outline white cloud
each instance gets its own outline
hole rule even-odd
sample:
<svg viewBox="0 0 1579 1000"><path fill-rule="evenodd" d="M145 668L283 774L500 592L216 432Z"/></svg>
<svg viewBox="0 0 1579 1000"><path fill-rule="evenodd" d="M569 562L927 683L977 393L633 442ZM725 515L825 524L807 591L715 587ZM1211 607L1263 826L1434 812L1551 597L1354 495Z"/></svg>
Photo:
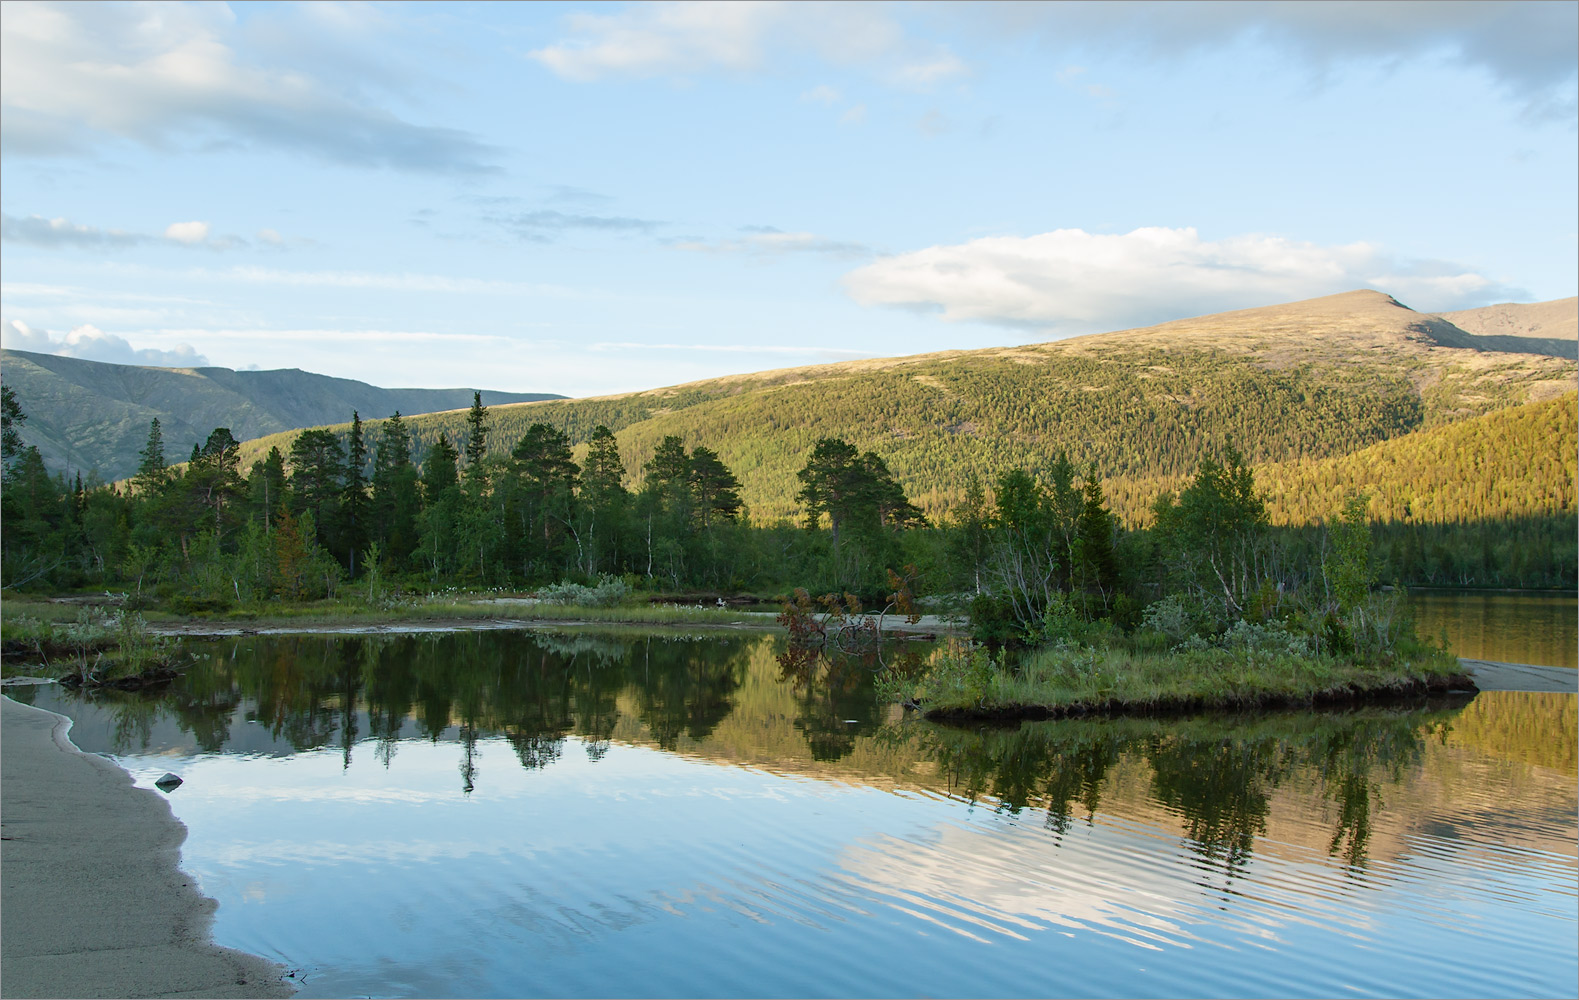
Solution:
<svg viewBox="0 0 1579 1000"><path fill-rule="evenodd" d="M479 172L492 151L468 134L454 129L412 125L377 107L349 97L365 88L328 85L301 66L259 65L240 47L246 38L233 11L225 4L65 4L9 0L0 7L0 128L6 155L58 156L87 154L108 135L163 149L182 141L198 146L218 138L298 151L342 163L432 171ZM325 32L320 24L296 24L312 47ZM302 19L322 22L317 5L308 5Z"/></svg>
<svg viewBox="0 0 1579 1000"><path fill-rule="evenodd" d="M833 240L807 232L785 232L770 226L751 226L743 228L744 235L734 239L712 242L700 240L677 241L671 244L675 249L699 252L774 256L790 253L812 253L851 257L862 257L871 255L871 250L863 244Z"/></svg>
<svg viewBox="0 0 1579 1000"><path fill-rule="evenodd" d="M840 118L840 124L855 126L862 124L866 120L867 109L865 103L856 105L845 112Z"/></svg>
<svg viewBox="0 0 1579 1000"><path fill-rule="evenodd" d="M148 240L149 236L113 229L103 229L73 222L61 217L50 219L35 215L23 218L0 214L0 239L9 242L49 248L65 247L103 249L131 246Z"/></svg>
<svg viewBox="0 0 1579 1000"><path fill-rule="evenodd" d="M0 240L45 248L114 249L161 242L218 250L231 249L246 242L234 236L211 236L209 223L197 221L170 224L159 238L149 234L102 228L72 222L64 218L48 219L37 215L21 218L0 214Z"/></svg>
<svg viewBox="0 0 1579 1000"><path fill-rule="evenodd" d="M1145 325L1186 316L1293 301L1367 287L1383 290L1424 311L1446 311L1522 295L1464 267L1444 262L1394 260L1372 244L1324 246L1274 236L1246 235L1215 241L1202 240L1195 229L1153 228L1112 236L1070 228L1028 237L991 237L883 258L845 275L845 290L860 304L936 308L946 320L971 320L1038 327L1067 335Z"/></svg>
<svg viewBox="0 0 1579 1000"><path fill-rule="evenodd" d="M193 271L194 276L212 279L245 281L249 283L294 286L389 290L470 294L477 293L546 295L569 297L581 294L573 289L563 286L414 273L393 273L346 271L292 271L248 266L216 271Z"/></svg>
<svg viewBox="0 0 1579 1000"><path fill-rule="evenodd" d="M765 69L785 54L806 52L835 65L860 67L895 85L923 89L967 72L967 66L945 46L911 38L886 7L877 4L817 2L736 2L732 0L685 1L632 5L611 14L573 13L564 19L570 37L528 55L564 79L584 82L619 76L687 78L710 72L750 73ZM819 87L812 99L826 100Z"/></svg>
<svg viewBox="0 0 1579 1000"><path fill-rule="evenodd" d="M165 238L177 242L189 245L202 244L208 240L209 232L209 227L208 223L200 221L174 223L167 227L164 234Z"/></svg>
<svg viewBox="0 0 1579 1000"><path fill-rule="evenodd" d="M258 231L257 236L259 241L272 246L282 246L284 243L284 239L278 231L271 228L263 228Z"/></svg>
<svg viewBox="0 0 1579 1000"><path fill-rule="evenodd" d="M91 325L77 326L58 339L47 331L33 329L22 321L0 320L0 342L7 348L119 364L170 367L206 366L209 362L190 345L183 343L168 351L149 348L136 349L123 337L105 332Z"/></svg>
<svg viewBox="0 0 1579 1000"><path fill-rule="evenodd" d="M826 105L831 105L841 102L843 98L837 89L827 85L820 85L801 94L801 101L820 103Z"/></svg>

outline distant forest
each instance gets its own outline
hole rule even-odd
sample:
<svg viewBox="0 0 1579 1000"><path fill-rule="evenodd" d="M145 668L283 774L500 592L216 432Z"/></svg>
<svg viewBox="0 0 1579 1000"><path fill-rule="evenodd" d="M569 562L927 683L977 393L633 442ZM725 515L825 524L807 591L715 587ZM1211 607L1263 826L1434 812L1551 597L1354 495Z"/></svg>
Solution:
<svg viewBox="0 0 1579 1000"><path fill-rule="evenodd" d="M880 599L900 575L928 594L996 594L1033 619L1060 593L1121 619L1166 592L1217 586L1180 562L1180 553L1227 537L1209 525L1231 509L1236 562L1259 587L1296 585L1328 564L1335 524L1369 525L1371 575L1384 582L1465 587L1575 587L1575 394L1449 423L1403 386L1366 378L1351 386L1307 382L1298 371L1243 381L1226 365L1214 376L1240 388L1215 392L1208 414L1175 407L1149 425L1157 438L1141 450L1168 460L1136 465L1129 444L1099 431L1115 420L1142 427L1158 407L1149 395L1042 386L1085 401L1078 406L1019 399L1005 380L1005 398L944 386L890 373L894 410L959 406L960 432L906 452L910 464L933 461L958 485L928 504L906 494L893 453L818 433L810 398L791 385L771 395L781 432L744 442L730 437L729 398L711 400L708 422L733 457L688 434L670 433L649 400L508 407L500 420L478 399L426 442L399 414L376 425L300 431L243 466L241 443L221 427L172 465L158 420L151 424L134 479L118 487L55 477L15 433L26 418L24 403L4 388L4 584L20 588L100 588L152 594L196 610L328 597L349 584L365 595L402 588L528 587L618 577L651 590L782 595L797 587ZM751 510L737 470L765 459L750 448L793 455L776 504ZM1024 440L1057 431L1070 443L1026 462ZM621 443L613 428L636 418L623 407L646 407L643 440ZM1298 463L1257 463L1257 454L1289 453L1290 435L1311 458ZM838 413L837 383L820 384L816 413ZM1255 596L1225 583L1223 601L1247 607ZM993 434L967 433L974 418L996 428ZM1101 364L1080 377L1101 382Z"/></svg>

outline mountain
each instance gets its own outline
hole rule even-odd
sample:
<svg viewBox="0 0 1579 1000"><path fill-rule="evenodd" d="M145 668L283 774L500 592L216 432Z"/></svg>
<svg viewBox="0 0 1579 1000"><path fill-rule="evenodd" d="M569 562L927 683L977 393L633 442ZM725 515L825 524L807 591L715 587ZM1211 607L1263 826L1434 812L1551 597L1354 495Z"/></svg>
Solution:
<svg viewBox="0 0 1579 1000"><path fill-rule="evenodd" d="M1442 317L1416 313L1381 292L1360 292L1034 345L948 352L759 372L622 395L490 407L489 453L506 454L534 422L548 423L582 444L600 422L615 431L632 482L665 434L714 449L743 482L742 495L757 520L796 514L797 473L818 438L837 436L882 455L912 498L934 517L960 499L969 473L988 481L1011 466L1043 470L1062 449L1077 463L1095 462L1115 510L1130 521L1142 517L1158 493L1192 474L1202 456L1233 444L1255 465L1334 459L1395 438L1573 392L1577 367L1571 357L1487 349L1482 340ZM430 445L442 433L464 442L464 413L440 413L408 422L419 447ZM276 446L287 452L294 435L284 433L246 444L243 467Z"/></svg>
<svg viewBox="0 0 1579 1000"><path fill-rule="evenodd" d="M1474 340L1466 345L1501 351L1538 353L1574 358L1579 347L1579 298L1571 298L1531 304L1505 303L1481 308L1437 315L1470 335Z"/></svg>
<svg viewBox="0 0 1579 1000"><path fill-rule="evenodd" d="M398 410L404 415L470 407L474 389L392 389L295 370L237 371L224 368L161 368L118 365L22 351L0 350L4 383L15 392L28 418L22 429L23 443L36 445L50 469L90 473L110 482L134 474L153 419L159 418L168 461L184 460L193 443L202 443L215 427L227 427L242 440L291 430L344 421L356 410L366 420L380 420ZM489 406L562 398L553 394L483 391L484 404Z"/></svg>

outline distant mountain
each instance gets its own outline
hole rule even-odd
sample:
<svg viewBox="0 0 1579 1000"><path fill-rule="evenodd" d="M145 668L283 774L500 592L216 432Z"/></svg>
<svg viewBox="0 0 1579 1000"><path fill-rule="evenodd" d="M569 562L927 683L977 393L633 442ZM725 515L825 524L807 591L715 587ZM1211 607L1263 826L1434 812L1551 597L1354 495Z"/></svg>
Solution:
<svg viewBox="0 0 1579 1000"><path fill-rule="evenodd" d="M1187 319L1151 327L1026 346L939 353L759 372L622 395L491 407L489 452L506 454L535 421L554 425L582 444L600 422L615 430L632 483L665 434L714 449L743 482L742 495L758 520L794 514L798 471L818 438L834 435L881 454L912 497L934 516L958 501L971 472L987 480L1016 464L1040 472L1065 448L1077 463L1095 462L1115 509L1130 521L1143 516L1158 493L1193 473L1202 455L1231 443L1258 465L1332 460L1391 439L1533 402L1556 399L1575 390L1576 366L1573 357L1487 349L1485 341L1441 317L1417 313L1381 292L1359 291L1302 302ZM443 433L459 444L465 440L464 414L442 412L409 422L420 451ZM246 443L244 467L275 445L288 452L293 435L285 434Z"/></svg>
<svg viewBox="0 0 1579 1000"><path fill-rule="evenodd" d="M1571 298L1531 304L1506 303L1470 310L1437 314L1471 336L1471 340L1461 345L1487 350L1526 353L1538 353L1570 358L1579 357L1579 298Z"/></svg>
<svg viewBox="0 0 1579 1000"><path fill-rule="evenodd" d="M21 433L25 443L37 446L51 469L96 474L108 482L133 475L153 418L159 418L168 462L180 462L217 427L227 427L241 440L308 427L347 421L354 410L366 421L381 420L398 410L404 415L470 407L474 389L392 389L295 370L237 371L224 368L161 368L118 365L23 351L0 350L0 378L16 393L27 418ZM545 393L509 393L484 390L483 402L492 406L565 397Z"/></svg>

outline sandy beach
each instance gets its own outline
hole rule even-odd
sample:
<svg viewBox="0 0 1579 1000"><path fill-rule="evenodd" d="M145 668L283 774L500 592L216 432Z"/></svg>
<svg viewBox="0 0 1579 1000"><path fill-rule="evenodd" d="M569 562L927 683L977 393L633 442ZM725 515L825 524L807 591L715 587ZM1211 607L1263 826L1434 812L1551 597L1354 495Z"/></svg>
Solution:
<svg viewBox="0 0 1579 1000"><path fill-rule="evenodd" d="M209 940L214 901L204 897L178 865L186 833L159 792L134 787L130 776L107 759L78 751L67 739L70 720L5 699L0 699L0 946L0 995L7 997L288 997L293 991L281 979L284 969L254 956L216 947Z"/></svg>

